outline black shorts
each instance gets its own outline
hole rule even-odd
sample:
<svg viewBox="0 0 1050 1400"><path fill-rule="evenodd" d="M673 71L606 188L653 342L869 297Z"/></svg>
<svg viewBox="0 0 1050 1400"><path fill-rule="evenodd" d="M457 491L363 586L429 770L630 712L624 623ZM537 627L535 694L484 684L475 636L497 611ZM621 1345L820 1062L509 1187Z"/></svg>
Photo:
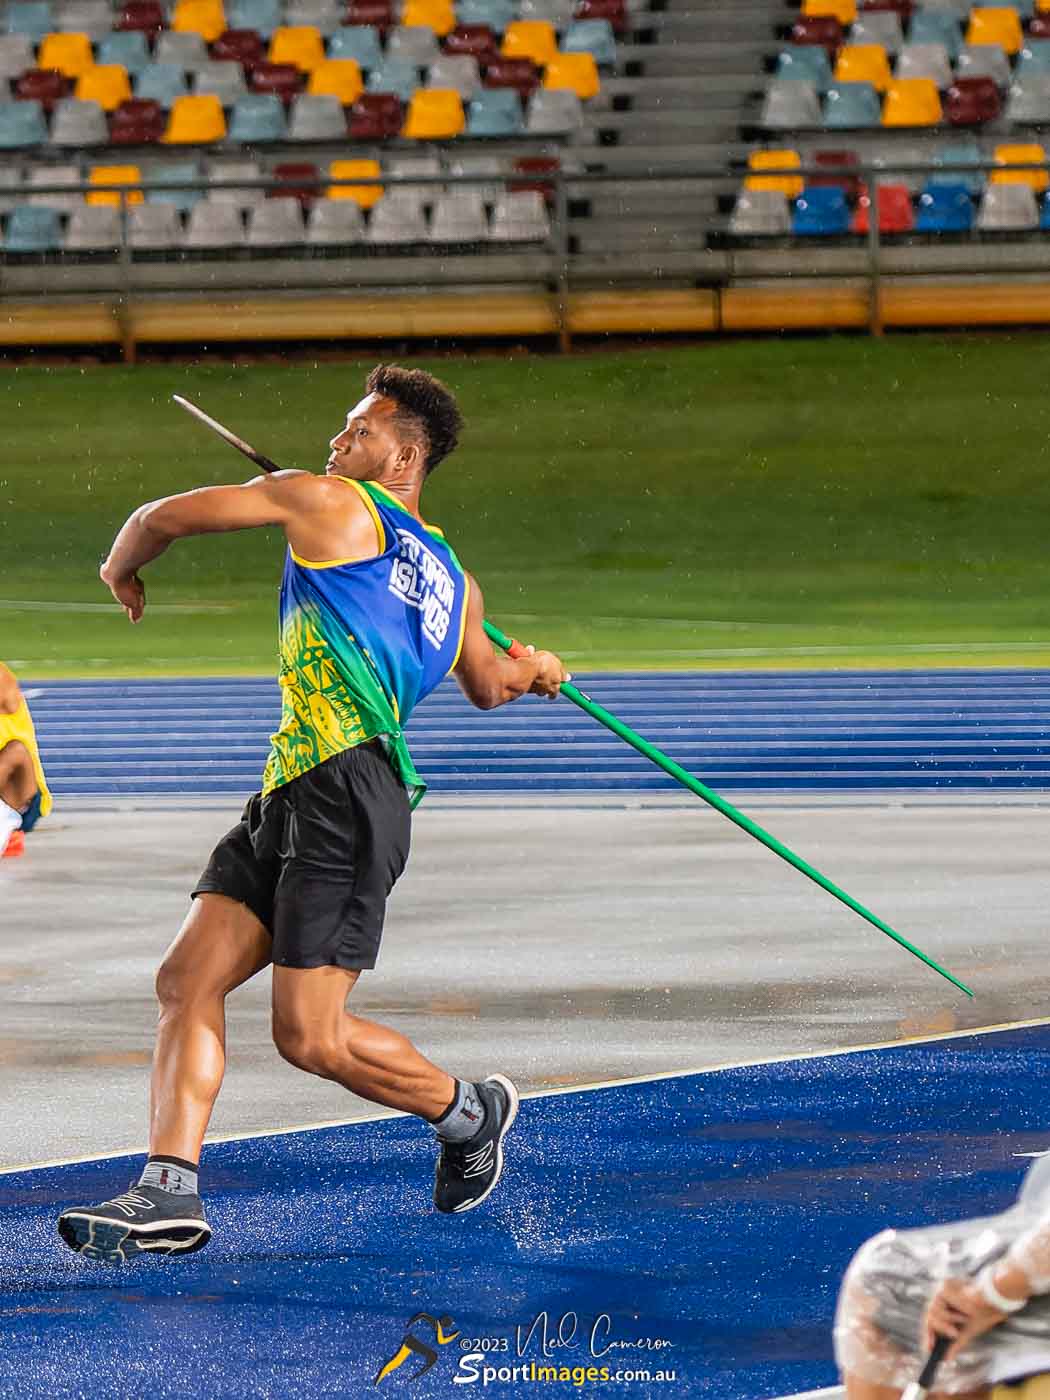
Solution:
<svg viewBox="0 0 1050 1400"><path fill-rule="evenodd" d="M218 844L192 894L220 893L247 905L273 936L273 964L304 969L334 965L358 971L375 967L382 933L386 900L407 861L410 838L410 808L407 792L394 772L378 739L338 754L266 796L257 793L249 799L240 821Z"/></svg>

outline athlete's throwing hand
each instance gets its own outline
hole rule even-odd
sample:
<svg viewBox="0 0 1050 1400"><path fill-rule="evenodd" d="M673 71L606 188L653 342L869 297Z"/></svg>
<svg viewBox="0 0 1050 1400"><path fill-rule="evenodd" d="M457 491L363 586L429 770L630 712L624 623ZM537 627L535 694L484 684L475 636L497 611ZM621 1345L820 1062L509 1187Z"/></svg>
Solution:
<svg viewBox="0 0 1050 1400"><path fill-rule="evenodd" d="M538 672L530 688L530 693L537 694L553 700L557 698L562 684L571 680L571 676L565 669L560 659L551 652L538 651L531 645L526 648L530 657L538 666Z"/></svg>

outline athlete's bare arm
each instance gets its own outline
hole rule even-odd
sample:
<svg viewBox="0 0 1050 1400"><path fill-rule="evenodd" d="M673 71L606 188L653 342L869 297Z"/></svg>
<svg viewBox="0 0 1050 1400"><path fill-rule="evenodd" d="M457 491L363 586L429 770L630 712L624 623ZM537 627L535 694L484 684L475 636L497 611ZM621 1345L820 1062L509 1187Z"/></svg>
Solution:
<svg viewBox="0 0 1050 1400"><path fill-rule="evenodd" d="M475 579L471 578L463 646L454 674L462 690L472 704L481 709L492 709L530 692L556 699L563 682L569 679L560 659L551 653L531 650L529 656L517 660L496 652L483 628L484 604L482 593Z"/></svg>
<svg viewBox="0 0 1050 1400"><path fill-rule="evenodd" d="M374 558L380 550L373 518L355 489L337 477L320 477L308 472L282 471L239 485L202 488L148 503L136 510L121 529L99 574L134 623L142 617L146 597L138 571L165 551L174 540L188 536L269 526L283 527L290 546L302 557L312 560Z"/></svg>
<svg viewBox="0 0 1050 1400"><path fill-rule="evenodd" d="M21 702L21 693L15 676L4 664L0 662L0 713L13 714L18 710Z"/></svg>

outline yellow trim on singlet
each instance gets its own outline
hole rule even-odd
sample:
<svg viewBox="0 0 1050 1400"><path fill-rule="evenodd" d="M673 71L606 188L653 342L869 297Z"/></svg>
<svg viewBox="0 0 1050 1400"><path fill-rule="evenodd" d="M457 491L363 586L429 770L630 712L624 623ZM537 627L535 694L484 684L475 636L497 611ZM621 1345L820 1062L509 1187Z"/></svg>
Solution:
<svg viewBox="0 0 1050 1400"><path fill-rule="evenodd" d="M361 485L357 481L332 473L332 479L340 480L353 487L371 515L376 530L379 547L378 554L382 555L386 550L386 531L374 503ZM354 557L322 561L312 561L302 558L289 546L289 551L294 561L302 567L313 570L337 567L364 561L369 558L377 556Z"/></svg>
<svg viewBox="0 0 1050 1400"><path fill-rule="evenodd" d="M454 659L447 674L452 674L459 661L464 643L470 591L470 576L464 571L463 576L465 589L461 614L460 634Z"/></svg>
<svg viewBox="0 0 1050 1400"><path fill-rule="evenodd" d="M413 515L401 500L387 488L372 480L369 485L381 491L394 505L408 514ZM444 532L441 528L426 521L421 517L414 517L427 529L444 539ZM358 485L355 481L353 484Z"/></svg>

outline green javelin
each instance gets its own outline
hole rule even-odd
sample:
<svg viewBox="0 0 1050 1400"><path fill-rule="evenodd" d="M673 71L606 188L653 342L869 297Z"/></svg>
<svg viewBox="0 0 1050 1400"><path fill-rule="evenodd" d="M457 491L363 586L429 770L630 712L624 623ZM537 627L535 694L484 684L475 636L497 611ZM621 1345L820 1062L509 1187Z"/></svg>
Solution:
<svg viewBox="0 0 1050 1400"><path fill-rule="evenodd" d="M684 786L889 937L971 997L975 995L968 986L893 929L807 862L621 721L570 683L561 686L561 694L587 713ZM513 655L524 655L524 648L489 622L484 621L485 632L496 645Z"/></svg>

